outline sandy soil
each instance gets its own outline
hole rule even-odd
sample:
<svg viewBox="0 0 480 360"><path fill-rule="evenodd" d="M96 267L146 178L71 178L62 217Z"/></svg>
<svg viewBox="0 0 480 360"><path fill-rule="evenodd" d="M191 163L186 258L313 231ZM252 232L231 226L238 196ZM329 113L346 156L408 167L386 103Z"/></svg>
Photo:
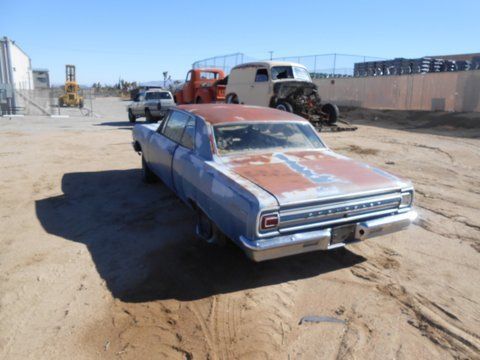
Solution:
<svg viewBox="0 0 480 360"><path fill-rule="evenodd" d="M339 152L413 179L417 192L418 222L405 232L374 239L336 251L307 254L258 264L248 261L236 247L211 248L195 240L193 213L162 185L144 185L140 179L140 157L130 149L130 133L123 102L113 98L95 100L96 117L59 119L33 117L0 119L0 359L89 359L94 358L155 359L421 359L480 358L480 117L469 115L351 111L346 115L360 126L357 132L322 135L328 145ZM333 317L341 322L301 323L300 318L309 315Z"/></svg>

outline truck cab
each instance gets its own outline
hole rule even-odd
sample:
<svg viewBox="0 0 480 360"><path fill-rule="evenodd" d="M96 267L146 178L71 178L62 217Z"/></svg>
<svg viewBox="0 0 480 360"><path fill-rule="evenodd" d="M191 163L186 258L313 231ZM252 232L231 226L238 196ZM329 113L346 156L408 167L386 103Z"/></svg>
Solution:
<svg viewBox="0 0 480 360"><path fill-rule="evenodd" d="M187 74L185 82L182 88L175 92L174 96L176 104L204 103L208 103L220 101L224 101L225 97L225 86L222 82L225 78L225 74L221 69L209 68L203 69L192 69Z"/></svg>
<svg viewBox="0 0 480 360"><path fill-rule="evenodd" d="M270 61L256 62L242 64L233 68L229 76L227 88L227 102L232 103L241 103L262 106L272 106L272 98L276 95L274 90L275 84L286 82L296 82L305 86L312 84L311 78L306 67L300 64L288 62ZM280 110L287 110L281 107Z"/></svg>

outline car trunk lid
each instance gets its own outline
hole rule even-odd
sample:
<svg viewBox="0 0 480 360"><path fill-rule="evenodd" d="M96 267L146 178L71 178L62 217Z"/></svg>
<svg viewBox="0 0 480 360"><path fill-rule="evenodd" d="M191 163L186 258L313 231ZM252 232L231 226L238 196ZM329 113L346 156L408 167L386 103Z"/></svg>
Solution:
<svg viewBox="0 0 480 360"><path fill-rule="evenodd" d="M324 149L300 150L265 154L239 155L224 157L224 162L236 173L254 183L275 196L280 206L287 206L292 204L313 202L327 198L378 192L388 189L399 189L409 185L405 181L380 169L368 165Z"/></svg>

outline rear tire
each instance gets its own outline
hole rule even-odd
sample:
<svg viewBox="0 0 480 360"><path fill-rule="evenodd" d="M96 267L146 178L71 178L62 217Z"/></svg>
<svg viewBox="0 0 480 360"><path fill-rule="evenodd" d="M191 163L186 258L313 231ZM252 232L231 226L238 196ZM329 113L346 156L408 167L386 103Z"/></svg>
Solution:
<svg viewBox="0 0 480 360"><path fill-rule="evenodd" d="M155 174L151 171L146 162L143 155L142 156L142 180L146 183L153 183L157 181L158 179Z"/></svg>
<svg viewBox="0 0 480 360"><path fill-rule="evenodd" d="M197 97L195 102L196 104L200 104L203 103L202 98L201 97Z"/></svg>
<svg viewBox="0 0 480 360"><path fill-rule="evenodd" d="M220 230L216 225L201 209L197 208L196 211L197 215L197 219L196 232L198 237L202 240L208 244L212 245L221 246L221 247L225 246L227 242L227 238Z"/></svg>
<svg viewBox="0 0 480 360"><path fill-rule="evenodd" d="M61 97L58 101L58 105L59 107L63 107L64 103L63 104L63 100Z"/></svg>
<svg viewBox="0 0 480 360"><path fill-rule="evenodd" d="M83 100L80 100L79 103L79 107L81 110L84 106L84 104Z"/></svg>
<svg viewBox="0 0 480 360"><path fill-rule="evenodd" d="M326 121L328 125L334 125L337 121L340 115L338 107L336 105L330 103L324 104L321 109L321 111L327 116L327 120Z"/></svg>
<svg viewBox="0 0 480 360"><path fill-rule="evenodd" d="M146 121L149 123L153 123L155 121L149 109L146 109L145 112Z"/></svg>
<svg viewBox="0 0 480 360"><path fill-rule="evenodd" d="M136 118L131 109L129 109L128 112L128 118L130 123L134 123L136 122Z"/></svg>
<svg viewBox="0 0 480 360"><path fill-rule="evenodd" d="M226 99L226 103L231 104L239 104L238 97L234 94L229 94Z"/></svg>
<svg viewBox="0 0 480 360"><path fill-rule="evenodd" d="M279 101L278 101L275 107L275 108L279 110L288 112L293 113L293 109L292 105L289 102L281 100Z"/></svg>

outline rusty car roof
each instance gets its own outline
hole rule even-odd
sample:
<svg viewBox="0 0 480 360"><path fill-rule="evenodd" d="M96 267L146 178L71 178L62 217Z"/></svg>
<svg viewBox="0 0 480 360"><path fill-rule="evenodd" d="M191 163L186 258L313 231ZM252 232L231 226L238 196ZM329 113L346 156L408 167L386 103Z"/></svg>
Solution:
<svg viewBox="0 0 480 360"><path fill-rule="evenodd" d="M292 113L287 112L265 107L247 105L227 104L190 104L188 105L180 105L176 108L192 113L205 119L208 123L213 124L243 122L266 121L288 121L307 122L307 120Z"/></svg>

